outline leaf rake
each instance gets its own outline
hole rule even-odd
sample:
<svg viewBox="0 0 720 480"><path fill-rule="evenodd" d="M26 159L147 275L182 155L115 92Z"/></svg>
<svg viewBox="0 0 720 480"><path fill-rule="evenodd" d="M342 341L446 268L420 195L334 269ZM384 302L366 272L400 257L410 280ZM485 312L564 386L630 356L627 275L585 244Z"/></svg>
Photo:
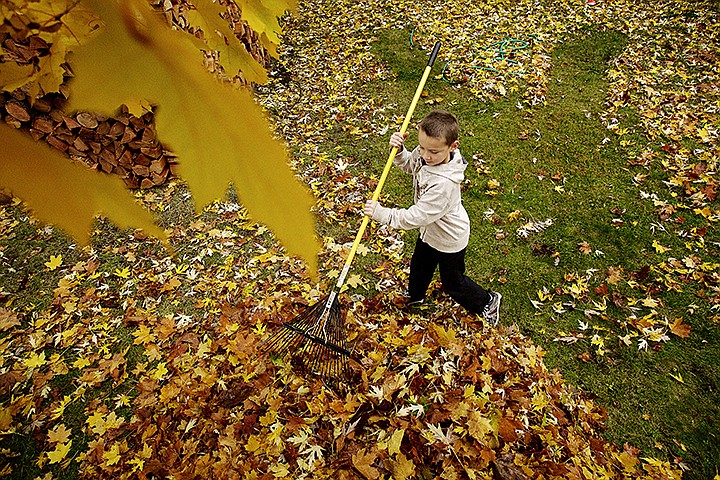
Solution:
<svg viewBox="0 0 720 480"><path fill-rule="evenodd" d="M349 361L354 359L352 352L348 348L348 341L345 329L344 316L339 304L338 295L342 292L347 275L370 219L365 215L358 231L334 290L327 296L312 306L307 307L291 321L283 322L282 327L261 343L260 351L280 359L291 354L294 364L318 376L333 387L350 380ZM404 134L407 129L441 45L438 40L434 46L428 62L400 130ZM397 153L397 149L393 146L371 200L377 201Z"/></svg>

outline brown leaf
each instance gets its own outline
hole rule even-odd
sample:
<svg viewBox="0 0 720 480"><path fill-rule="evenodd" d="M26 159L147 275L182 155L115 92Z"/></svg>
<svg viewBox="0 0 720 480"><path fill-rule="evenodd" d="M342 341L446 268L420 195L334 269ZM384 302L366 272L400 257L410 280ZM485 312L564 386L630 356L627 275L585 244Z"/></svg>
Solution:
<svg viewBox="0 0 720 480"><path fill-rule="evenodd" d="M516 420L504 417L499 419L498 429L498 433L502 440L506 442L513 442L518 440L518 435L516 430L523 430L523 426L522 423Z"/></svg>
<svg viewBox="0 0 720 480"><path fill-rule="evenodd" d="M497 459L493 464L493 470L494 478L500 480L525 480L529 477L515 464L512 454L507 454L500 459Z"/></svg>
<svg viewBox="0 0 720 480"><path fill-rule="evenodd" d="M13 327L20 325L17 315L13 312L4 308L0 308L0 330L5 331Z"/></svg>
<svg viewBox="0 0 720 480"><path fill-rule="evenodd" d="M690 326L682 322L683 320L681 317L676 319L670 327L671 332L681 338L686 338L690 336L691 330Z"/></svg>
<svg viewBox="0 0 720 480"><path fill-rule="evenodd" d="M67 442L70 438L71 432L72 434L72 429L68 430L64 424L59 424L52 430L48 432L48 439L50 442L63 444Z"/></svg>
<svg viewBox="0 0 720 480"><path fill-rule="evenodd" d="M407 458L403 453L399 453L396 461L390 460L390 467L393 474L393 478L396 480L404 480L409 478L413 478L415 471L415 466L412 460Z"/></svg>
<svg viewBox="0 0 720 480"><path fill-rule="evenodd" d="M588 242L587 241L583 241L578 244L578 250L582 253L586 255L592 253L592 249Z"/></svg>
<svg viewBox="0 0 720 480"><path fill-rule="evenodd" d="M353 465L366 479L373 480L377 479L380 475L378 470L371 465L377 457L377 452L368 452L367 454L365 449L361 449L356 454L352 456L352 461Z"/></svg>
<svg viewBox="0 0 720 480"><path fill-rule="evenodd" d="M577 356L577 358L586 363L593 362L592 357L588 352L584 352Z"/></svg>

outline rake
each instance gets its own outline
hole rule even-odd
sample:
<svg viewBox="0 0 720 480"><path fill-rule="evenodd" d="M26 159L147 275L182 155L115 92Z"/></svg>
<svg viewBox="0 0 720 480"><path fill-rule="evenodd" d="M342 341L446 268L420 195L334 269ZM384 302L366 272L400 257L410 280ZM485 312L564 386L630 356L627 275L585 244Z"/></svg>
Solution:
<svg viewBox="0 0 720 480"><path fill-rule="evenodd" d="M286 357L289 353L293 359L292 364L319 376L332 385L340 381L349 381L349 360L355 360L349 348L344 322L344 315L338 301L338 295L343 289L344 283L370 218L364 216L343 268L333 291L315 304L306 308L293 321L283 322L282 327L260 344L260 351L277 358ZM403 135L408 127L411 118L440 48L439 40L434 46L428 62L400 130ZM377 201L398 150L393 146L371 200Z"/></svg>

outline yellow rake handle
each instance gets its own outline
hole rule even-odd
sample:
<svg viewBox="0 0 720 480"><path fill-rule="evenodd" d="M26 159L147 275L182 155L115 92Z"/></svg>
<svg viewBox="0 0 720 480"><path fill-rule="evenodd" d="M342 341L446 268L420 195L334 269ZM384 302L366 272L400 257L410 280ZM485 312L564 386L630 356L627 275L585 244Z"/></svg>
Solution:
<svg viewBox="0 0 720 480"><path fill-rule="evenodd" d="M407 129L426 82L438 53L441 44L438 40L434 46L427 65L403 122L400 131L401 135L405 133ZM364 216L362 222L337 283L335 288L339 291L342 287L344 283L352 262L370 219L368 216ZM372 201L377 201L390 170L398 150L397 147L393 147L391 150L383 171L372 197Z"/></svg>

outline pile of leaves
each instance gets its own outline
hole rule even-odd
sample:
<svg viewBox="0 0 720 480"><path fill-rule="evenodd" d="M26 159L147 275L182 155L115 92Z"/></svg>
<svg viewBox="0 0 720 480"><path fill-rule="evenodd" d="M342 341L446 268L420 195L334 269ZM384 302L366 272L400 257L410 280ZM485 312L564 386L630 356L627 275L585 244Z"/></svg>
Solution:
<svg viewBox="0 0 720 480"><path fill-rule="evenodd" d="M118 266L110 273L91 257L67 267L55 290L52 308L29 323L10 310L2 309L3 390L13 396L2 412L2 428L6 435L31 435L41 452L36 463L40 467L76 465L84 478L291 478L467 478L603 477L608 478L680 478L667 462L639 458L639 452L628 445L623 450L599 438L605 412L543 364L544 352L512 328L488 329L476 318L461 316L450 302L440 302L430 316L408 315L383 296L355 302L343 294L348 329L360 361L351 365L351 379L332 388L302 368L302 359L270 360L257 354L260 341L282 321L294 317L308 302L301 293L282 292L272 271L267 278L244 282L255 294L243 295L227 279L239 266L228 256L211 269L197 257L180 266L168 259L143 269ZM196 300L207 316L161 313L153 300L182 292ZM237 236L219 240L224 230L194 231L203 253L236 242ZM133 239L127 239L128 247L112 253L134 258ZM234 296L233 302L209 300L225 292ZM211 270L218 283L192 271ZM17 468L9 457L5 475ZM124 315L112 315L121 302ZM263 256L244 259L251 265ZM48 261L48 269L64 268Z"/></svg>

